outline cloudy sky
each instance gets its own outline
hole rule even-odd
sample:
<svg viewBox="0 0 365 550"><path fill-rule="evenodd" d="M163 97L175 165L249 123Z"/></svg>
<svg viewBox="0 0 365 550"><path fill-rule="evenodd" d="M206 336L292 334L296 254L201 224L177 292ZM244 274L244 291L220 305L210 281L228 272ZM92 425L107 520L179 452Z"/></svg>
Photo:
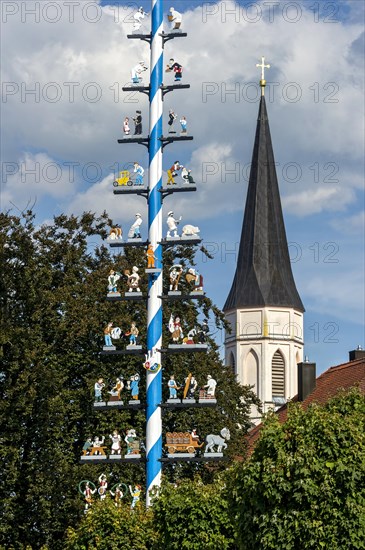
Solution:
<svg viewBox="0 0 365 550"><path fill-rule="evenodd" d="M164 212L173 209L185 222L197 225L214 259L208 262L198 255L198 263L205 280L205 289L219 307L223 306L233 278L244 207L258 108L260 71L255 67L263 54L272 67L266 72L267 86L266 97L293 271L305 308L305 352L318 366L318 372L347 360L347 351L364 344L364 145L363 98L364 4L357 0L306 2L299 1L217 2L174 0L173 6L184 13L183 27L189 38L168 42L165 48L166 61L173 56L184 68L183 82L191 84L191 89L166 95L165 110L172 109L188 118L188 129L195 141L165 148L164 171L177 158L191 169L198 184L198 193L166 198ZM121 87L130 80L130 68L143 59L149 66L149 49L145 42L126 39L132 28L132 15L140 4L150 12L150 1L36 1L1 1L1 32L2 98L1 109L2 209L18 211L34 201L39 224L62 212L80 214L84 209L99 212L106 209L113 219L128 228L135 212L141 211L146 219L145 199L130 195L116 199L111 191L115 172L137 159L146 169L148 162L146 149L136 145L118 146L123 118L140 109L148 121L148 97L122 93ZM223 344L223 334L216 335L219 344ZM171 4L165 2L166 15Z"/></svg>

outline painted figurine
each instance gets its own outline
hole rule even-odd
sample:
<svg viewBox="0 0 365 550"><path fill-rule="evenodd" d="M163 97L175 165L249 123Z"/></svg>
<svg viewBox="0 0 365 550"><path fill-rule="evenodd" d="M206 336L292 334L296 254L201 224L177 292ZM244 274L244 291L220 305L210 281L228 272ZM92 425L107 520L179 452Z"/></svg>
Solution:
<svg viewBox="0 0 365 550"><path fill-rule="evenodd" d="M169 111L169 118L168 123L169 129L169 133L176 133L173 129L173 127L174 123L177 118L177 114L171 109Z"/></svg>
<svg viewBox="0 0 365 550"><path fill-rule="evenodd" d="M186 337L183 338L183 344L187 344L190 345L195 344L194 337L196 336L197 332L195 328L195 327L189 331Z"/></svg>
<svg viewBox="0 0 365 550"><path fill-rule="evenodd" d="M135 125L135 128L134 135L141 135L142 133L142 115L140 110L137 110L136 112L136 116L132 118L133 121Z"/></svg>
<svg viewBox="0 0 365 550"><path fill-rule="evenodd" d="M188 388L186 396L187 399L194 399L194 394L198 384L194 376L191 376L190 379ZM189 378L185 379L185 383L189 380L187 379Z"/></svg>
<svg viewBox="0 0 365 550"><path fill-rule="evenodd" d="M181 134L186 135L187 133L187 120L185 116L182 116L180 120L181 130Z"/></svg>
<svg viewBox="0 0 365 550"><path fill-rule="evenodd" d="M171 333L174 344L178 343L180 339L183 339L183 334L180 319L178 316L174 318L172 314L171 314L169 322L169 330Z"/></svg>
<svg viewBox="0 0 365 550"><path fill-rule="evenodd" d="M181 174L181 176L184 181L184 183L189 183L194 184L195 182L192 175L191 174L191 170L186 168L187 167L182 167Z"/></svg>
<svg viewBox="0 0 365 550"><path fill-rule="evenodd" d="M131 486L129 486L130 493L132 497L131 509L134 509L138 503L140 499L141 491L141 486L136 484L133 491Z"/></svg>
<svg viewBox="0 0 365 550"><path fill-rule="evenodd" d="M112 343L111 336L112 331L113 327L113 322L109 322L107 326L106 326L104 330L104 334L105 346L108 347L114 347Z"/></svg>
<svg viewBox="0 0 365 550"><path fill-rule="evenodd" d="M157 260L156 256L154 254L153 244L149 244L146 252L147 260L147 269L154 269L155 267L155 260Z"/></svg>
<svg viewBox="0 0 365 550"><path fill-rule="evenodd" d="M87 513L93 502L93 495L94 495L96 491L96 487L94 485L94 489L91 488L89 480L88 482L87 480L83 494L85 498L85 507L84 512Z"/></svg>
<svg viewBox="0 0 365 550"><path fill-rule="evenodd" d="M206 319L204 319L204 320L201 327L198 329L197 333L199 344L205 344L207 341L207 336L209 332L208 320Z"/></svg>
<svg viewBox="0 0 365 550"><path fill-rule="evenodd" d="M131 227L130 228L128 234L128 238L141 238L140 229L142 222L143 221L140 213L135 214L135 220Z"/></svg>
<svg viewBox="0 0 365 550"><path fill-rule="evenodd" d="M109 437L112 441L111 454L113 455L115 454L120 455L121 453L121 437L117 430L114 430L112 435L109 435Z"/></svg>
<svg viewBox="0 0 365 550"><path fill-rule="evenodd" d="M97 436L95 436L92 446L94 450L93 451L92 455L97 455L102 454L101 449L101 448L104 444L105 439L105 435L100 438Z"/></svg>
<svg viewBox="0 0 365 550"><path fill-rule="evenodd" d="M180 82L182 78L182 71L183 67L172 58L171 58L166 68L166 72L174 72L175 74L175 82Z"/></svg>
<svg viewBox="0 0 365 550"><path fill-rule="evenodd" d="M173 232L173 236L174 238L178 238L179 236L177 230L177 226L180 222L182 218L181 215L179 219L175 219L173 211L169 211L168 216L166 221L168 228L167 234L167 238L171 238L171 232Z"/></svg>
<svg viewBox="0 0 365 550"><path fill-rule="evenodd" d="M174 264L170 269L169 277L170 281L169 291L177 292L179 283L183 270L183 268L181 264Z"/></svg>
<svg viewBox="0 0 365 550"><path fill-rule="evenodd" d="M137 374L130 376L130 381L128 381L127 389L131 390L131 395L132 399L138 401L139 395L139 384L140 376Z"/></svg>
<svg viewBox="0 0 365 550"><path fill-rule="evenodd" d="M101 500L104 500L106 497L108 484L107 481L107 477L105 474L101 474L98 479L99 483L99 487L98 492L99 495Z"/></svg>
<svg viewBox="0 0 365 550"><path fill-rule="evenodd" d="M90 451L93 445L92 440L93 439L89 437L84 444L82 449L83 453L83 455L89 455L90 453Z"/></svg>
<svg viewBox="0 0 365 550"><path fill-rule="evenodd" d="M123 499L124 495L123 491L122 490L122 484L120 483L118 484L110 490L110 494L114 497L114 502L116 507L120 507L121 505L121 500ZM114 488L114 492L113 490Z"/></svg>
<svg viewBox="0 0 365 550"><path fill-rule="evenodd" d="M189 268L187 273L185 277L188 284L192 287L192 291L195 292L200 291L198 292L203 291L203 278L200 274L196 268Z"/></svg>
<svg viewBox="0 0 365 550"><path fill-rule="evenodd" d="M174 7L171 7L169 11L171 15L168 15L168 19L171 24L171 30L179 30L181 26L182 22L182 14L174 9Z"/></svg>
<svg viewBox="0 0 365 550"><path fill-rule="evenodd" d="M195 441L199 443L199 435L197 434L197 430L198 429L194 428L193 429L191 432L191 437L192 441Z"/></svg>
<svg viewBox="0 0 365 550"><path fill-rule="evenodd" d="M103 379L104 378L99 378L95 383L94 387L95 397L95 402L101 402L102 400L102 391L105 386Z"/></svg>
<svg viewBox="0 0 365 550"><path fill-rule="evenodd" d="M181 389L181 387L177 386L174 376L175 375L171 375L167 385L168 385L169 391L169 399L177 399L177 390Z"/></svg>
<svg viewBox="0 0 365 550"><path fill-rule="evenodd" d="M174 179L178 174L179 170L183 169L182 168L179 161L177 159L168 171L167 169L167 174L168 178L167 185L173 185L176 183Z"/></svg>
<svg viewBox="0 0 365 550"><path fill-rule="evenodd" d="M212 400L215 396L215 391L217 383L215 379L210 375L208 375L207 378L207 384L202 387L206 390L206 394L208 398L212 398Z"/></svg>
<svg viewBox="0 0 365 550"><path fill-rule="evenodd" d="M131 325L130 329L126 334L125 332L125 336L129 336L129 346L136 346L137 344L137 338L139 334L139 331L134 322L132 322Z"/></svg>
<svg viewBox="0 0 365 550"><path fill-rule="evenodd" d="M126 442L127 446L127 455L132 454L135 449L135 445L133 444L137 441L137 437L135 429L128 429L124 441Z"/></svg>
<svg viewBox="0 0 365 550"><path fill-rule="evenodd" d="M137 11L133 16L134 22L133 27L133 31L138 31L140 30L142 26L142 22L145 17L149 14L145 12L142 6Z"/></svg>
<svg viewBox="0 0 365 550"><path fill-rule="evenodd" d="M136 176L135 185L143 185L143 176L145 171L143 167L137 162L134 162L134 173L136 173Z"/></svg>
<svg viewBox="0 0 365 550"><path fill-rule="evenodd" d="M111 293L116 293L118 292L117 287L117 283L122 275L120 273L113 270L110 270L108 278L108 292Z"/></svg>
<svg viewBox="0 0 365 550"><path fill-rule="evenodd" d="M123 131L125 136L129 136L130 134L129 117L125 117L123 124Z"/></svg>
<svg viewBox="0 0 365 550"><path fill-rule="evenodd" d="M132 268L132 272L128 271L130 270L125 270L124 273L127 277L127 281L128 291L130 292L137 291L135 292L140 292L139 283L140 281L139 270L137 266L133 266Z"/></svg>
<svg viewBox="0 0 365 550"><path fill-rule="evenodd" d="M116 383L108 393L110 394L111 398L113 398L119 401L121 393L124 387L123 376L116 378Z"/></svg>
<svg viewBox="0 0 365 550"><path fill-rule="evenodd" d="M111 228L108 239L109 238L111 240L122 240L123 231L119 224L115 224L115 226Z"/></svg>
<svg viewBox="0 0 365 550"><path fill-rule="evenodd" d="M145 65L144 61L141 61L131 69L131 76L132 84L138 84L142 83L142 73L148 69L149 68Z"/></svg>

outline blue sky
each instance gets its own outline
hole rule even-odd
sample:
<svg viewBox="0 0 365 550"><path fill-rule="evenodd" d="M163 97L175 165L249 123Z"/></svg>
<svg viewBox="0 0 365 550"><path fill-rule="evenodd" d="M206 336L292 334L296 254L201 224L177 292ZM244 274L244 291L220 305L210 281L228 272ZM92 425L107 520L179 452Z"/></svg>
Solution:
<svg viewBox="0 0 365 550"><path fill-rule="evenodd" d="M236 256L234 252L239 241L258 109L258 82L261 77L256 65L264 54L271 67L267 72L267 103L294 277L305 307L305 354L318 365L318 372L347 360L347 351L364 344L364 279L363 86L364 4L358 1L326 2L282 2L277 6L266 1L234 3L230 0L214 3L176 0L165 4L166 14L171 5L185 14L183 24L189 38L168 43L164 55L173 56L184 65L184 81L191 83L190 91L166 95L165 106L187 116L189 130L195 141L165 148L164 171L177 158L192 169L199 186L196 195L168 197L164 209L172 209L188 223L200 226L203 239L215 257L208 263L198 254L199 268L205 278L205 291L222 308L234 275ZM134 211L145 213L143 199L131 196L115 201L112 192L113 170L135 160L148 167L147 153L138 146L122 147L117 144L123 118L141 108L147 123L148 98L124 95L119 88L129 80L131 66L143 58L149 65L148 45L125 38L132 28L130 17L137 5L150 11L150 2L142 0L135 2L83 2L71 12L61 1L57 9L38 2L13 2L6 12L2 2L1 54L3 93L1 106L2 124L2 208L22 209L35 200L39 224L62 212L79 214L84 210L106 210L127 229ZM218 343L223 345L223 335L217 334Z"/></svg>

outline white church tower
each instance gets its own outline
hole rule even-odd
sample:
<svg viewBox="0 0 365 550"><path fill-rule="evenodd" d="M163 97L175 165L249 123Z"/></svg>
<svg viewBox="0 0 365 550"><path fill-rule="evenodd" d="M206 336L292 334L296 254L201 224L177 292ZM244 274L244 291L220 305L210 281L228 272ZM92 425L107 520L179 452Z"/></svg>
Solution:
<svg viewBox="0 0 365 550"><path fill-rule="evenodd" d="M265 412L282 404L297 394L297 364L303 361L303 318L304 308L296 287L292 273L284 224L264 92L266 84L263 73L260 83L262 91L242 230L236 271L232 286L223 309L232 329L231 333L226 332L225 345L226 364L231 366L237 376L238 381L245 385L251 385L261 401ZM252 423L257 423L260 419L256 410L251 410ZM263 71L265 66L263 57L261 66Z"/></svg>

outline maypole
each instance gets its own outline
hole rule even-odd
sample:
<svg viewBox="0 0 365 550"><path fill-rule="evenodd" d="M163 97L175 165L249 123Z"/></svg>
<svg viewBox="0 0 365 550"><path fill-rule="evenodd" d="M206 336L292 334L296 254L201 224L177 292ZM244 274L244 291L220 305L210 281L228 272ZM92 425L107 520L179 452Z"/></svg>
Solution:
<svg viewBox="0 0 365 550"><path fill-rule="evenodd" d="M142 61L131 70L132 82L124 87L123 91L133 90L149 95L149 135L143 135L141 110L136 112L134 135L130 135L129 118L124 119L123 130L124 136L117 142L123 144L137 143L149 147L149 175L148 188L143 185L144 168L134 161L134 171L137 175L133 184L129 171L122 171L119 178L113 183L115 195L134 194L145 197L148 202L148 240L143 241L139 229L142 220L140 214L136 214L136 219L129 232L127 241L123 241L123 232L119 225L112 229L108 240L111 247L146 247L148 283L147 310L147 346L137 345L138 329L133 322L129 334L131 338L129 347L114 346L111 339L120 340L121 329L110 322L104 330L105 344L101 355L148 355L144 365L146 372L146 504L150 506L153 495L160 486L163 463L186 461L202 462L222 459L222 452L214 453L211 449L202 456L195 456L196 450L201 448L195 431L183 434L188 443L176 444L173 433L166 433L167 451L163 457L162 432L162 406L173 410L188 407L208 407L217 405L214 395L216 381L210 376L213 394L201 395L197 403L193 395L198 384L192 374L187 373L182 401L173 394L165 403L163 399L162 354L208 352L204 326L198 333L194 326L182 343L182 331L173 337L172 343L163 346L162 336L163 320L163 299L184 302L188 300L204 298L201 278L195 274L185 274L195 281L195 287L183 293L177 289L183 266L176 265L170 266L170 291L163 290L163 246L192 246L200 243L199 228L187 224L179 237L173 212L168 213L167 223L169 230L164 239L162 233L162 204L164 199L174 193L196 191L196 185L188 169L177 162L167 171L168 179L165 188L162 179L163 149L172 142L193 140L192 136L187 134L185 117L181 118L181 134L171 131L164 135L163 129L163 97L168 93L180 89L189 89L190 85L181 83L183 67L172 58L165 69L163 58L164 44L172 39L186 37L187 33L180 31L182 15L171 6L169 20L172 24L169 32L165 33L163 29L163 0L152 0L151 22L151 33L144 33L141 21L147 15L141 7L134 16L135 24L130 39L139 39L149 43L151 51L150 85L144 85L141 75L147 68ZM112 448L108 457L105 452L105 436L85 441L81 463L89 462L107 464L121 462L130 464L141 461L140 446L134 429L128 429L124 440L127 444L127 453L123 459L121 449L121 436L116 429L109 437L112 441ZM134 398L125 405L120 395L124 385L119 377L108 401L102 399L103 379L99 378L95 385L95 398L94 409L99 410L124 409L134 411L145 407L138 399L138 374L131 377L127 387L134 391ZM130 282L128 291L122 296L116 286L121 274L112 270L108 280L107 301L144 300L139 288L138 266L133 266L132 273L137 279L136 288ZM88 505L94 490L92 482L85 481L82 490ZM140 497L141 486L136 484L134 490L129 486L132 499L131 509L135 507ZM100 495L104 495L107 487L106 474L99 475ZM173 84L163 84L164 72L175 74ZM175 329L170 331L173 336L179 326L179 316L172 320ZM182 169L180 182L174 180ZM125 484L121 483L115 485L119 491ZM175 270L177 279L171 278ZM172 279L176 284L171 287Z"/></svg>
<svg viewBox="0 0 365 550"><path fill-rule="evenodd" d="M161 272L150 275L149 280L147 343L148 352L156 350L158 363L161 364L160 350L162 346L162 250L161 244L162 234L162 195L160 191L162 184L162 143L160 139L163 133L162 128L163 100L161 87L163 83L163 0L152 0L151 64L150 91L149 189L148 199L149 213L149 241L153 248L157 264L161 268ZM161 368L157 373L147 372L147 405L146 418L147 422L146 433L147 469L146 505L150 504L150 491L161 483L162 464L160 460L162 455L162 421L160 404L162 400L162 373Z"/></svg>

